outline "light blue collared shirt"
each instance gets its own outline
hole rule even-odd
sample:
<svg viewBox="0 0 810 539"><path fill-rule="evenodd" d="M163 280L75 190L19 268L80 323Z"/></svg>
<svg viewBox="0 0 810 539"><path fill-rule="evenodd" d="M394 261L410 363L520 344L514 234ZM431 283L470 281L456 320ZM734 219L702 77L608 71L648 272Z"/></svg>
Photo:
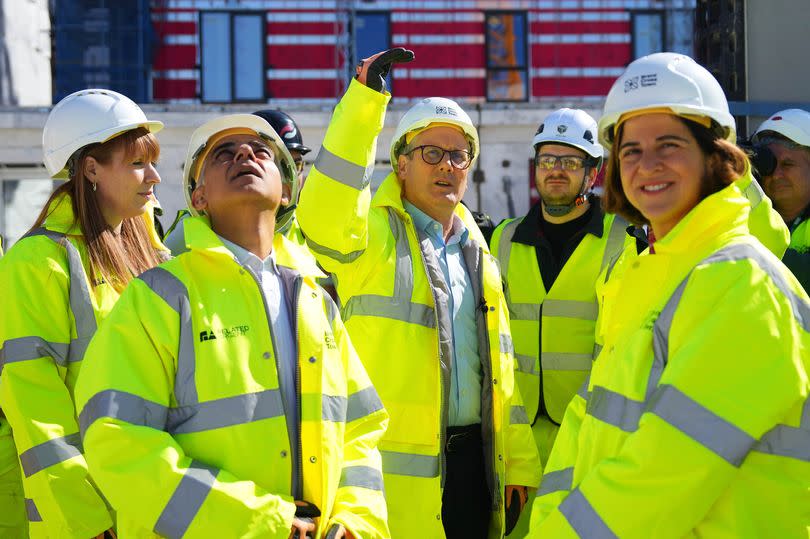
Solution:
<svg viewBox="0 0 810 539"><path fill-rule="evenodd" d="M274 259L273 253L263 260L244 248L219 236L220 240L231 251L242 266L251 270L259 282L267 312L278 372L280 390L283 401L287 426L290 437L292 455L297 457L298 445L298 407L296 378L297 370L297 343L294 335L290 312L283 283ZM296 468L294 459L293 470Z"/></svg>
<svg viewBox="0 0 810 539"><path fill-rule="evenodd" d="M448 305L451 316L453 343L453 356L449 409L449 426L464 426L481 422L481 405L482 371L479 351L475 309L476 304L470 277L463 255L462 247L467 240L469 232L459 217L454 215L453 227L451 235L445 244L442 225L407 201L403 200L404 207L413 220L417 229L423 231L430 240L445 280L449 285L450 294Z"/></svg>

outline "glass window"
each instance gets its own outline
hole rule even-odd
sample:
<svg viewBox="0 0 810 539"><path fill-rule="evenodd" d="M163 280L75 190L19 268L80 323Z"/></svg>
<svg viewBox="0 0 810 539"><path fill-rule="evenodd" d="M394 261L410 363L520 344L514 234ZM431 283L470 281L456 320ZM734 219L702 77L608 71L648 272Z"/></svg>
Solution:
<svg viewBox="0 0 810 539"><path fill-rule="evenodd" d="M263 58L264 46L263 42L264 34L262 17L257 15L237 15L233 17L234 24L233 28L234 44L233 53L234 63L235 100L251 100L256 101L263 100L264 92L263 87L265 79Z"/></svg>
<svg viewBox="0 0 810 539"><path fill-rule="evenodd" d="M487 99L491 101L528 101L527 48L526 44L527 28L525 13L515 12L491 12L486 15L487 89Z"/></svg>
<svg viewBox="0 0 810 539"><path fill-rule="evenodd" d="M675 52L690 56L694 56L694 12L686 10L674 10L667 13L666 27L667 43L666 51Z"/></svg>
<svg viewBox="0 0 810 539"><path fill-rule="evenodd" d="M378 12L358 12L354 17L353 32L354 43L353 58L349 65L350 76L354 76L354 69L359 61L376 53L390 48L390 19L388 13ZM393 69L385 80L390 92Z"/></svg>
<svg viewBox="0 0 810 539"><path fill-rule="evenodd" d="M219 12L202 12L200 25L201 55L201 79L202 101L207 102L263 101L265 80L264 65L264 27L262 14Z"/></svg>
<svg viewBox="0 0 810 539"><path fill-rule="evenodd" d="M639 12L633 14L632 20L633 32L632 37L634 58L638 58L650 54L664 51L665 36L664 17L662 12Z"/></svg>

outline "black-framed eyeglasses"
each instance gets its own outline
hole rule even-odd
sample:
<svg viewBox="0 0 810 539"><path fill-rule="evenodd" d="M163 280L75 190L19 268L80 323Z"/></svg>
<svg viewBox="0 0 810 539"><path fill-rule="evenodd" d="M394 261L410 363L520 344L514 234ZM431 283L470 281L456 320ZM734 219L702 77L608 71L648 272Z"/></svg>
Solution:
<svg viewBox="0 0 810 539"><path fill-rule="evenodd" d="M303 172L304 168L304 163L303 159L297 160L294 159L294 162L296 170L299 173Z"/></svg>
<svg viewBox="0 0 810 539"><path fill-rule="evenodd" d="M562 170L575 171L581 169L585 164L585 158L579 156L569 155L560 156L549 154L539 154L535 156L535 165L545 170L553 170L556 166L556 165L559 160Z"/></svg>
<svg viewBox="0 0 810 539"><path fill-rule="evenodd" d="M472 155L470 151L466 150L449 150L433 145L422 145L407 150L404 154L407 155L417 150L420 150L422 159L425 163L432 165L436 165L443 161L446 155L450 155L450 161L453 167L461 170L466 169L470 166L472 159Z"/></svg>

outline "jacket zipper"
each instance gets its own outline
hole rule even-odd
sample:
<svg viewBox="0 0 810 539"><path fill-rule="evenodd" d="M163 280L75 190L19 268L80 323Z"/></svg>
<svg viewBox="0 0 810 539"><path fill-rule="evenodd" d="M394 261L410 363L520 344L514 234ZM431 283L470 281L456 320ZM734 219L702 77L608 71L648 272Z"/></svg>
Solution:
<svg viewBox="0 0 810 539"><path fill-rule="evenodd" d="M291 479L291 493L294 499L302 499L303 491L301 484L301 446L300 425L301 421L300 398L300 377L298 361L296 359L296 397L298 405L298 418L296 418L299 435L298 438L297 451L293 446L293 441L290 433L288 431L288 444L292 452L296 452L292 457L294 461L292 466L293 470L293 476ZM270 334L280 392L281 392L281 379L279 367L279 357L276 345L276 341L271 322L269 318L269 308L260 282L256 274L249 267L239 264L242 268L250 274L259 290L264 308L267 321L268 330ZM298 344L297 301L296 297L296 302L292 302L293 310L292 316L296 334L296 344ZM299 277L294 284L294 297L297 296ZM285 428L286 426L286 414L290 412L285 407ZM283 280L279 278L280 286L284 286ZM285 400L282 395L282 408Z"/></svg>
<svg viewBox="0 0 810 539"><path fill-rule="evenodd" d="M451 372L449 367L447 374L447 380L445 380L444 372L441 368L442 358L441 347L438 343L439 320L437 311L438 307L438 300L432 285L430 287L431 295L434 301L434 318L436 325L437 337L436 341L437 345L437 350L440 362L441 384L440 432L440 445L439 450L441 487L444 488L446 473L446 459L445 455L446 433L448 418L448 396ZM430 275L424 255L422 251L418 233L416 233L419 255L426 276L430 282ZM413 225L409 218L408 223Z"/></svg>
<svg viewBox="0 0 810 539"><path fill-rule="evenodd" d="M303 499L303 483L302 458L303 460L302 440L301 377L300 361L296 356L296 398L298 415L296 419L296 425L298 436L298 446L295 464L297 473L294 478L296 499ZM295 339L297 351L300 353L300 343L298 317L298 308L302 277L297 276L293 285L292 304L292 318L295 329Z"/></svg>
<svg viewBox="0 0 810 539"><path fill-rule="evenodd" d="M492 384L493 380L493 374L491 346L487 321L488 313L488 308L484 294L484 280L483 275L484 253L483 249L479 247L479 261L477 275L481 296L481 310L484 322L483 331L486 348L484 352L489 363L490 384ZM492 493L493 497L493 503L498 505L499 510L501 505L500 488L498 475L495 471L496 466L494 450L495 444L495 433L493 428L491 444L492 452L487 456L491 464L487 472L492 474L491 481L495 491ZM490 390L493 394L492 400L493 405L488 412L491 414L492 425L494 425L494 385L491 385ZM481 350L478 355L481 356Z"/></svg>

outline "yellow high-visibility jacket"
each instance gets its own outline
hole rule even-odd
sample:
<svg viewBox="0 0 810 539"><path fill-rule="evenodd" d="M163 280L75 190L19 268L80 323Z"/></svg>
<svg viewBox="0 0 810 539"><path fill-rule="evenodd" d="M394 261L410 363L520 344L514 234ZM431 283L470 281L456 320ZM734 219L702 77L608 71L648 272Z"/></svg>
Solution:
<svg viewBox="0 0 810 539"><path fill-rule="evenodd" d="M783 259L786 266L791 270L808 293L810 294L810 207L805 212L806 218L798 223L792 231L790 243Z"/></svg>
<svg viewBox="0 0 810 539"><path fill-rule="evenodd" d="M398 539L445 537L441 517L442 491L445 473L444 449L451 375L451 326L445 303L435 301L433 284L443 282L432 250L420 247L430 240L420 235L403 206L401 189L395 174L388 175L372 200L368 181L374 161L376 139L382 127L388 97L353 81L335 111L320 153L303 189L297 215L311 249L323 267L335 274L346 326L392 420L380 445L392 536ZM504 489L507 484L537 486L542 472L525 411L514 383L514 361L507 308L497 266L469 212L460 204L455 211L469 231L470 240L462 248L477 301L478 340L482 366L482 424L486 471L493 502L490 537L503 536Z"/></svg>
<svg viewBox="0 0 810 539"><path fill-rule="evenodd" d="M568 407L532 515L531 537L619 537L806 538L810 519L810 299L784 265L748 231L750 204L735 183L703 200L664 237L655 243L655 253L625 258L621 276L606 283L602 330L605 342L588 381Z"/></svg>
<svg viewBox="0 0 810 539"><path fill-rule="evenodd" d="M108 283L92 284L87 278L88 257L83 237L74 216L70 197L66 195L54 200L44 226L18 241L0 261L0 288L3 292L3 307L0 311L0 405L11 426L22 469L26 508L31 537L86 538L97 535L113 525L110 512L88 475L73 400L74 389L86 348L98 325L107 315L120 295ZM155 247L162 248L153 229L151 211L143 215Z"/></svg>
<svg viewBox="0 0 810 539"><path fill-rule="evenodd" d="M790 231L778 212L773 207L772 201L766 195L759 184L754 178L749 163L743 175L734 182L751 206L747 222L749 233L755 237L778 258L783 258L791 238ZM611 279L618 279L626 268L639 253L635 242L626 243L623 251L612 259L603 269L596 283L596 291L599 304L599 315L597 319L596 344L594 348L594 360L596 360L604 342L602 323L603 319L602 315L606 283ZM785 263L790 269L789 264Z"/></svg>
<svg viewBox="0 0 810 539"><path fill-rule="evenodd" d="M0 537L12 539L24 539L28 537L28 529L19 464L10 426L0 408L0 509ZM3 257L3 239L0 235L0 257ZM0 302L0 308L9 308L5 302Z"/></svg>
<svg viewBox="0 0 810 539"><path fill-rule="evenodd" d="M590 371L593 357L595 326L598 308L595 286L599 273L613 257L620 253L624 244L633 241L626 233L627 222L613 215L603 215L598 207L592 210L602 217L601 235L586 233L564 265L550 290L545 289L534 245L513 241L515 232L528 216L506 220L495 229L491 241L491 248L498 258L503 276L505 293L508 305L517 367L515 375L532 428L542 462L546 462L566 408ZM538 208L528 215L536 219Z"/></svg>
<svg viewBox="0 0 810 539"><path fill-rule="evenodd" d="M185 237L191 250L145 273L131 283L87 350L86 367L76 393L85 450L91 474L117 513L119 531L123 537L289 537L294 511L293 494L320 507L317 536L321 537L333 523L341 523L358 538L389 538L377 441L386 429L387 415L350 342L333 302L314 281L320 273L303 251L278 234L273 246L290 311L298 346L297 377L299 447L291 447L276 365L276 352L260 286L251 269L241 266L212 230L205 216L185 219Z"/></svg>

